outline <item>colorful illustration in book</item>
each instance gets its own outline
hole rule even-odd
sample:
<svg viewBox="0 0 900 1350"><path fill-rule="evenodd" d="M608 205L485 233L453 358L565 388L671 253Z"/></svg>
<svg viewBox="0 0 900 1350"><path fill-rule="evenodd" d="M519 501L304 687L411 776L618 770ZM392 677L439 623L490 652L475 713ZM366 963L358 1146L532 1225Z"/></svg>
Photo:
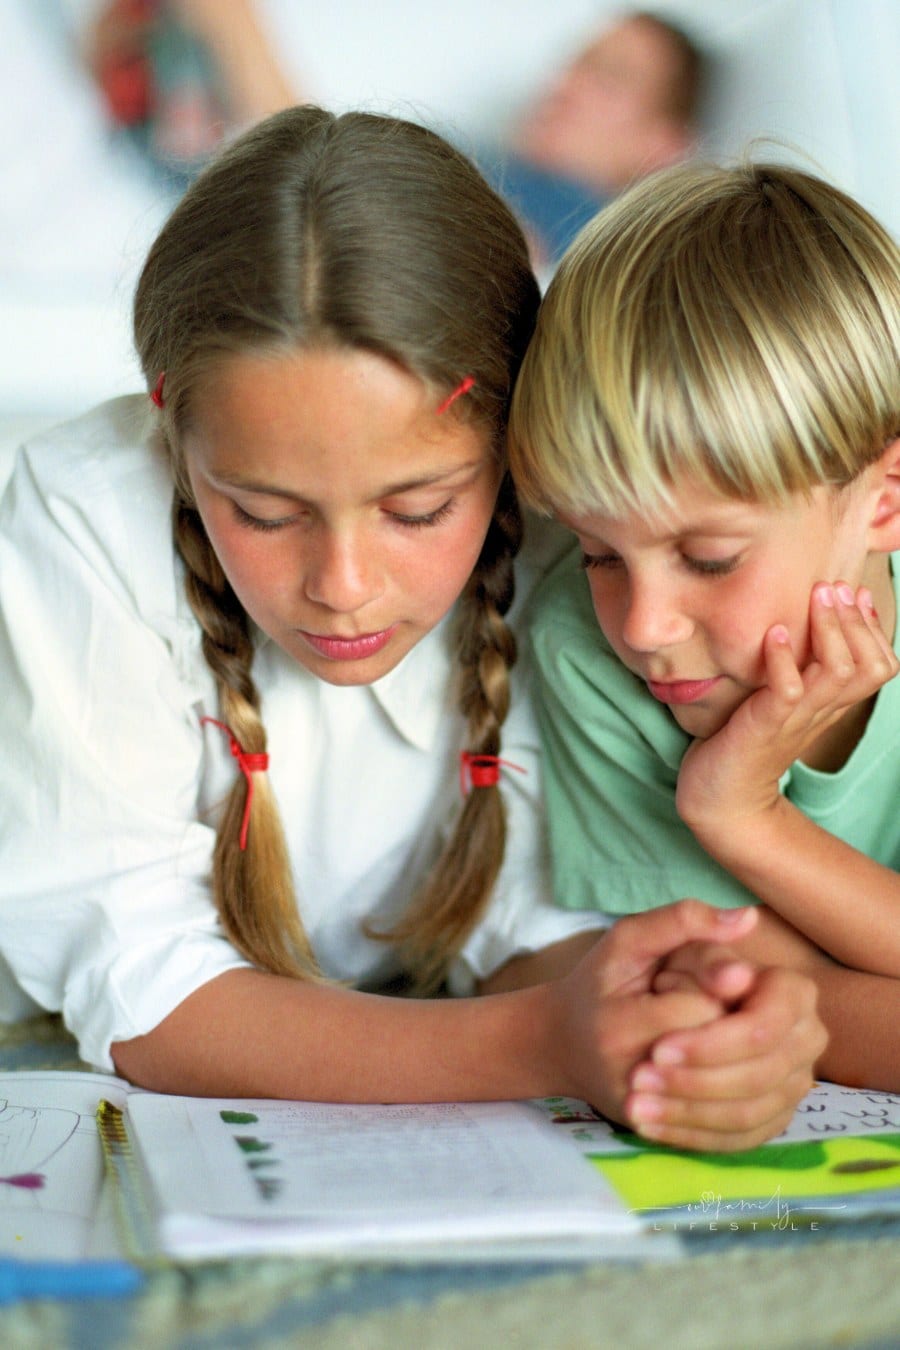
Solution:
<svg viewBox="0 0 900 1350"><path fill-rule="evenodd" d="M734 1227L761 1226L784 1228L787 1223L817 1223L832 1211L852 1209L886 1198L900 1199L900 1095L855 1090L824 1082L815 1084L782 1136L756 1149L734 1153L681 1152L638 1137L584 1103L561 1097L542 1098L540 1107L553 1124L561 1126L586 1159L604 1175L632 1211L667 1214L670 1223L700 1227L720 1221Z"/></svg>
<svg viewBox="0 0 900 1350"><path fill-rule="evenodd" d="M760 1222L781 1228L805 1214L827 1217L829 1210L848 1207L848 1197L881 1191L900 1193L900 1097L886 1093L850 1094L831 1084L819 1084L802 1104L786 1135L754 1150L732 1153L684 1153L651 1143L615 1126L616 1152L605 1152L602 1144L587 1155L632 1209L661 1211L684 1207L686 1219L726 1220L735 1227ZM829 1197L841 1197L842 1203L827 1204Z"/></svg>
<svg viewBox="0 0 900 1350"><path fill-rule="evenodd" d="M900 1190L900 1133L865 1137L834 1137L817 1141L794 1141L736 1153L682 1153L633 1138L634 1151L589 1155L591 1162L610 1180L629 1207L638 1210L662 1210L683 1206L691 1213L710 1215L711 1207L722 1217L750 1222L754 1214L783 1217L788 1196L795 1211L803 1209L803 1201L887 1188Z"/></svg>

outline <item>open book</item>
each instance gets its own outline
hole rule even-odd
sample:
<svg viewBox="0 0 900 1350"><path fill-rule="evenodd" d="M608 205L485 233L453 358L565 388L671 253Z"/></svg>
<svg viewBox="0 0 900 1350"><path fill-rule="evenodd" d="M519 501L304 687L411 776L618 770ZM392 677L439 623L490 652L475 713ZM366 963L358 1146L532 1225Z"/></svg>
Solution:
<svg viewBox="0 0 900 1350"><path fill-rule="evenodd" d="M132 1256L195 1259L274 1253L387 1259L624 1254L649 1241L662 1256L667 1233L704 1228L809 1226L875 1212L900 1212L900 1097L817 1084L781 1138L747 1154L696 1155L648 1145L612 1126L585 1104L560 1097L525 1102L384 1106L183 1098L140 1092L101 1074L38 1073L0 1074L0 1188L11 1203L0 1210L0 1251L23 1257L82 1257L120 1251L112 1224L112 1199Z"/></svg>

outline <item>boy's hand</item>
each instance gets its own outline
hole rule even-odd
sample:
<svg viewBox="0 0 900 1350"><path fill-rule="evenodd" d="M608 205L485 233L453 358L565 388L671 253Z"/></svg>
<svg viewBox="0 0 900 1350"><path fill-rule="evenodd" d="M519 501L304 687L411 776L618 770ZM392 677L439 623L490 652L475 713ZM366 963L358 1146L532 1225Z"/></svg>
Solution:
<svg viewBox="0 0 900 1350"><path fill-rule="evenodd" d="M656 982L664 998L677 988L685 992L691 982L720 989L729 1006L724 1015L704 1028L667 1034L655 1044L648 1060L633 1072L625 1110L641 1135L678 1147L723 1152L754 1147L786 1128L800 1099L812 1086L815 1063L824 1052L828 1037L816 1013L816 986L808 976L785 968L756 968L725 954L695 950L683 953L684 963L679 971L679 953L671 969L660 973Z"/></svg>
<svg viewBox="0 0 900 1350"><path fill-rule="evenodd" d="M675 799L680 816L699 839L715 853L716 840L755 815L766 812L778 803L780 778L795 760L799 759L821 738L824 748L828 729L856 708L864 718L866 701L899 671L900 665L879 623L869 591L862 587L855 593L845 583L819 584L813 590L810 608L810 657L802 672L797 664L786 629L778 624L766 633L763 645L766 683L738 707L724 727L707 741L694 742L683 757Z"/></svg>
<svg viewBox="0 0 900 1350"><path fill-rule="evenodd" d="M786 971L763 971L735 958L726 943L740 938L757 924L756 910L718 911L693 900L618 921L568 976L557 982L561 1020L555 1028L555 1044L564 1048L573 1094L590 1100L606 1114L650 1138L686 1148L728 1151L753 1146L781 1131L812 1079L812 1066L827 1039L815 1013L815 990L811 981ZM667 989L657 988L667 967L676 977Z"/></svg>

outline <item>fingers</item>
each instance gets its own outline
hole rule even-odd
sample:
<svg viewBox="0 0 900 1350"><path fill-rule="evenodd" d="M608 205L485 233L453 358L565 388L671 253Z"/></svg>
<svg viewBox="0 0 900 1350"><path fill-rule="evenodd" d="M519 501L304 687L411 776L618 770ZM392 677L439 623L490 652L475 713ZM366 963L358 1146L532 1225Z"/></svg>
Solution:
<svg viewBox="0 0 900 1350"><path fill-rule="evenodd" d="M662 993L683 990L700 989L727 1006L731 1006L749 993L757 974L757 965L740 957L730 948L707 942L687 944L673 955L662 970L654 977L653 992Z"/></svg>
<svg viewBox="0 0 900 1350"><path fill-rule="evenodd" d="M595 950L603 954L598 963L598 979L602 993L644 992L649 989L661 961L686 943L705 941L719 945L737 940L752 931L757 922L756 906L728 910L715 908L693 899L688 899L618 920L604 936Z"/></svg>
<svg viewBox="0 0 900 1350"><path fill-rule="evenodd" d="M733 1152L754 1148L778 1135L789 1125L797 1105L814 1081L809 1073L798 1071L781 1082L778 1088L752 1098L735 1101L706 1103L700 1113L692 1103L666 1101L658 1106L638 1106L638 1098L626 1097L626 1112L636 1132L642 1136L675 1148L711 1152Z"/></svg>
<svg viewBox="0 0 900 1350"><path fill-rule="evenodd" d="M804 692L804 681L794 656L788 631L783 625L776 625L766 632L764 643L764 652L766 667L766 682L769 690L781 702L791 707L800 701Z"/></svg>
<svg viewBox="0 0 900 1350"><path fill-rule="evenodd" d="M652 1058L657 1066L690 1064L694 1069L721 1069L730 1065L739 1068L759 1058L782 1050L812 1060L822 1053L825 1044L824 1033L816 1015L816 986L810 978L788 969L773 967L759 971L751 991L739 1008L709 1027L701 1038L679 1030L666 1035L654 1047Z"/></svg>
<svg viewBox="0 0 900 1350"><path fill-rule="evenodd" d="M561 1017L551 1043L561 1055L566 1094L594 1102L615 1119L624 1119L624 1102L629 1089L629 1078L638 1064L646 1062L655 1043L668 1032L696 1030L722 1017L722 1004L695 988L662 995L647 992L607 998L591 1007L592 996L569 977L550 986L559 997Z"/></svg>
<svg viewBox="0 0 900 1350"><path fill-rule="evenodd" d="M855 701L872 693L897 672L897 661L873 607L871 592L862 586L855 592L847 583L839 581L834 584L821 583L814 587L811 604L810 637L813 655L821 670L817 674L817 684L826 676L828 685L836 689L846 688L846 702Z"/></svg>
<svg viewBox="0 0 900 1350"><path fill-rule="evenodd" d="M784 732L796 718L812 732L827 724L851 706L872 695L900 670L900 666L875 612L870 591L862 586L855 592L845 581L817 583L810 599L809 658L801 670L788 631L783 625L775 625L766 632L763 645L769 699L754 704L755 715L781 723Z"/></svg>
<svg viewBox="0 0 900 1350"><path fill-rule="evenodd" d="M674 1146L728 1151L754 1146L782 1130L813 1080L813 1066L824 1050L828 1038L815 1012L815 985L804 976L781 968L758 972L751 991L739 1009L701 1027L666 1034L655 1044L649 1061L638 1066L631 1075L625 1109L630 1123L642 1135Z"/></svg>

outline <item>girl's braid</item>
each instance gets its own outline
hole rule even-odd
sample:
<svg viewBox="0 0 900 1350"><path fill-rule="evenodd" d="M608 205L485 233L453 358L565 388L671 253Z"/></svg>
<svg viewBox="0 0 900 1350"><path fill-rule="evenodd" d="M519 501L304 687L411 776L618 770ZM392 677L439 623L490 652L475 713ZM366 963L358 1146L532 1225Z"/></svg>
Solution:
<svg viewBox="0 0 900 1350"><path fill-rule="evenodd" d="M470 790L464 801L454 829L405 917L388 933L378 935L397 942L417 992L429 992L439 985L450 963L484 911L502 863L506 838L506 813L499 786ZM478 564L462 598L457 640L460 672L459 705L467 724L467 749L474 754L499 755L501 745L501 731L510 703L509 673L516 659L516 640L504 620L514 596L513 563L523 537L521 515L511 479L505 475L494 515Z"/></svg>
<svg viewBox="0 0 900 1350"><path fill-rule="evenodd" d="M240 833L248 786L240 773L228 797L218 831L213 860L214 887L221 920L227 936L253 964L276 973L305 978L318 978L318 970L299 914L290 865L276 804L265 773L255 776L251 824L244 849L240 848ZM175 544L186 568L186 595L202 630L203 653L218 685L222 717L243 750L251 755L266 752L266 732L259 713L260 699L251 675L253 645L244 611L222 571L195 508L177 492L172 514ZM263 884L276 918L274 937L271 923L260 922L260 911L254 897Z"/></svg>

